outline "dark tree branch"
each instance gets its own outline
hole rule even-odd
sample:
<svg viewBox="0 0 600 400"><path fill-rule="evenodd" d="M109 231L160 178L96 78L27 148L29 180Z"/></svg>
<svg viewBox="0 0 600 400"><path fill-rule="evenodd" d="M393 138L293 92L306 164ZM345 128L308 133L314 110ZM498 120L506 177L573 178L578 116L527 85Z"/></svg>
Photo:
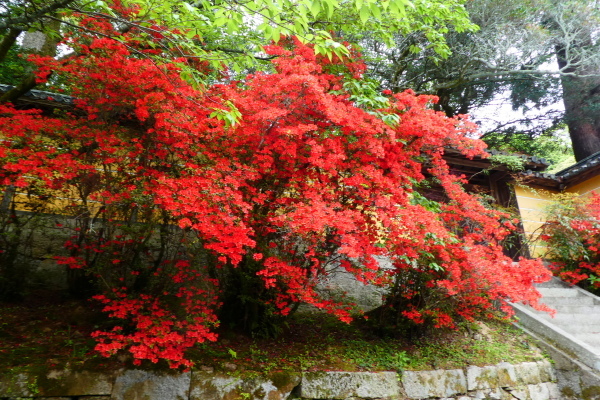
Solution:
<svg viewBox="0 0 600 400"><path fill-rule="evenodd" d="M240 54L244 54L246 56L247 52L243 50L234 49L230 49L218 47L215 48L207 48L204 50L211 51L219 51L225 53ZM268 61L278 57L278 56L273 55L264 57L255 55L251 55L254 59Z"/></svg>
<svg viewBox="0 0 600 400"><path fill-rule="evenodd" d="M36 86L36 78L34 74L30 74L23 79L17 86L1 95L0 98L0 104L7 102L13 102Z"/></svg>
<svg viewBox="0 0 600 400"><path fill-rule="evenodd" d="M32 13L25 12L23 16L15 17L11 17L13 12L0 13L0 30L8 29L18 29L25 30L29 24L39 20L49 14L51 14L57 10L77 1L75 0L58 0L50 4L40 8Z"/></svg>
<svg viewBox="0 0 600 400"><path fill-rule="evenodd" d="M17 38L23 30L13 28L12 27L4 37L0 43L0 63L3 61L11 47L15 43Z"/></svg>

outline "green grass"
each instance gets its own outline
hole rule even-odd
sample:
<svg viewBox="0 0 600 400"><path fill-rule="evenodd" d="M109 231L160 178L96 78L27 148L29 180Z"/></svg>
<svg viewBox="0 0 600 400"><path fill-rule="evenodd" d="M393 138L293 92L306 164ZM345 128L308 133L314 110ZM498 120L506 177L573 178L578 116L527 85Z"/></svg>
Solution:
<svg viewBox="0 0 600 400"><path fill-rule="evenodd" d="M441 331L421 338L381 338L373 334L364 322L347 325L326 314L295 314L278 339L255 339L229 331L221 331L218 342L195 346L188 354L198 368L235 373L240 371L315 370L343 370L352 371L452 369L473 365L492 365L504 361L513 363L539 360L544 356L523 334L504 320L496 319L483 322L463 324L455 331ZM0 304L0 371L18 368L60 368L68 365L74 368L114 368L131 365L131 358L125 353L107 360L93 352L94 343L89 335L103 323L103 314L89 310L88 304L74 301L60 301L56 300L21 304ZM143 367L162 368L167 366L160 363L156 365L143 363Z"/></svg>

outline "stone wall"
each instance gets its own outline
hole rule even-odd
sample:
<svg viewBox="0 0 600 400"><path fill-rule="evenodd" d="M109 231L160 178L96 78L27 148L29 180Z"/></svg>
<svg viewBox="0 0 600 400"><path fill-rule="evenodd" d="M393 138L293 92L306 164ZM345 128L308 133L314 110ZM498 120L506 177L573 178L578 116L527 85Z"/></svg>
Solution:
<svg viewBox="0 0 600 400"><path fill-rule="evenodd" d="M556 380L560 390L562 400L600 400L600 373L592 369L578 360L573 354L569 354L562 350L554 343L550 342L520 326L520 328L530 335L541 348L552 358L554 370L556 374Z"/></svg>
<svg viewBox="0 0 600 400"><path fill-rule="evenodd" d="M557 400L561 399L555 380L554 369L547 360L513 365L506 363L484 367L471 366L464 369L425 371L405 371L401 376L395 372L277 372L267 373L249 372L226 374L208 371L196 371L181 373L171 373L136 370L127 370L107 372L71 371L54 371L36 375L18 372L0 374L0 399L73 400L303 400L390 400L427 399L462 400Z"/></svg>

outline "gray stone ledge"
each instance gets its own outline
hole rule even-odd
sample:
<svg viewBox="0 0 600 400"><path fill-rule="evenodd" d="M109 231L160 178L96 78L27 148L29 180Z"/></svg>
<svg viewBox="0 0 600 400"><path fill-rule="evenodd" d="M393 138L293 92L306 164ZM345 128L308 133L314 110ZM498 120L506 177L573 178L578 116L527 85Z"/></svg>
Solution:
<svg viewBox="0 0 600 400"><path fill-rule="evenodd" d="M188 400L191 380L191 372L177 373L166 373L152 372L140 370L127 370L117 377L112 391L111 400Z"/></svg>
<svg viewBox="0 0 600 400"><path fill-rule="evenodd" d="M405 371L401 377L395 372L348 372L340 371L318 372L285 372L263 373L250 371L228 374L205 371L196 371L184 373L135 370L116 371L110 375L85 371L51 371L44 376L38 377L22 373L0 374L0 397L13 398L32 398L36 400L258 400L285 400L293 398L307 400L406 400L410 399L483 400L561 400L553 367L547 360L513 365L506 363L482 367L470 366L464 369L423 371Z"/></svg>
<svg viewBox="0 0 600 400"><path fill-rule="evenodd" d="M402 378L402 385L407 396L412 399L420 399L432 397L448 397L457 394L465 393L468 391L465 373L462 369L456 369L454 370L413 371L404 371Z"/></svg>
<svg viewBox="0 0 600 400"><path fill-rule="evenodd" d="M251 400L284 400L288 398L292 391L300 384L302 375L301 373L289 372L277 372L266 374L260 374L251 372L242 374L239 376L232 376L223 374L206 372L193 372L190 389L190 400L236 399L245 396L252 396Z"/></svg>
<svg viewBox="0 0 600 400"><path fill-rule="evenodd" d="M386 399L394 400L400 398L400 388L397 373L393 372L307 372L303 373L302 382L300 388L300 395L302 398L317 399L340 399L344 400L349 398L356 397L362 399Z"/></svg>

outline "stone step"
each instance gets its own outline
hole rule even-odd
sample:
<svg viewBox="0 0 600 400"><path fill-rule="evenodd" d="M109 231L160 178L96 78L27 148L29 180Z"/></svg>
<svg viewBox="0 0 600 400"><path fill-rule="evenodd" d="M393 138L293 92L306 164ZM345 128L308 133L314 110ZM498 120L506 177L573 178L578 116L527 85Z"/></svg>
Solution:
<svg viewBox="0 0 600 400"><path fill-rule="evenodd" d="M568 286L553 278L553 281L536 286L542 296L539 302L557 311L554 318L545 312L533 311L530 307L526 308L519 304L513 305L525 330L550 340L560 349L569 353L569 356L585 364L596 371L600 371L600 298L588 294L577 288Z"/></svg>
<svg viewBox="0 0 600 400"><path fill-rule="evenodd" d="M597 323L595 324L575 325L571 323L560 322L548 321L565 331L573 335L577 334L590 333L600 333L600 324Z"/></svg>
<svg viewBox="0 0 600 400"><path fill-rule="evenodd" d="M556 311L556 315L563 314L577 314L596 315L600 315L600 305L567 305L553 304L555 305L546 304L551 308ZM549 314L544 311L532 310L532 311L538 314Z"/></svg>
<svg viewBox="0 0 600 400"><path fill-rule="evenodd" d="M566 314L558 313L553 317L548 314L539 314L541 318L556 324L569 324L574 327L586 325L600 325L600 314Z"/></svg>
<svg viewBox="0 0 600 400"><path fill-rule="evenodd" d="M559 280L560 279L551 279L551 280L541 283L535 284L536 288L562 288L569 287L569 285L564 282Z"/></svg>
<svg viewBox="0 0 600 400"><path fill-rule="evenodd" d="M574 336L578 339L594 347L600 347L600 333L576 333L572 335Z"/></svg>
<svg viewBox="0 0 600 400"><path fill-rule="evenodd" d="M566 305L556 304L551 307L556 310L558 314L577 314L596 315L600 315L600 305Z"/></svg>
<svg viewBox="0 0 600 400"><path fill-rule="evenodd" d="M553 308L556 306L591 306L595 304L594 299L588 296L576 297L551 297L545 296L539 301Z"/></svg>
<svg viewBox="0 0 600 400"><path fill-rule="evenodd" d="M544 297L587 297L582 293L578 290L573 288L562 288L552 287L548 288L542 287L537 289L542 295Z"/></svg>

